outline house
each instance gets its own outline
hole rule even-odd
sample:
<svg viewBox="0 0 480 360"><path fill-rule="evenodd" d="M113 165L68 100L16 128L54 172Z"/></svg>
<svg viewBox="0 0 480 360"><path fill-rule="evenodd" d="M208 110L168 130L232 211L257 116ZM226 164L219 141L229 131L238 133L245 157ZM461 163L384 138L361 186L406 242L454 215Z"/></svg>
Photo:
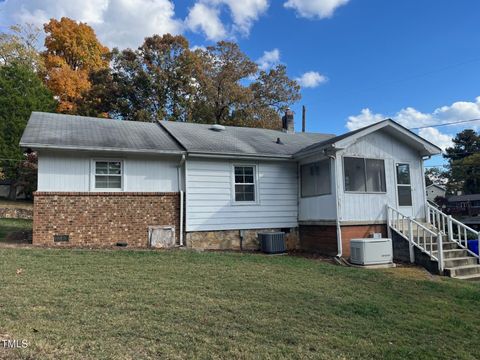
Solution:
<svg viewBox="0 0 480 360"><path fill-rule="evenodd" d="M469 194L467 195L461 195L451 196L447 197L446 210L449 213L453 215L466 216L473 216L480 215L480 194Z"/></svg>
<svg viewBox="0 0 480 360"><path fill-rule="evenodd" d="M256 235L259 230L280 230L287 233L288 248L302 248L330 255L349 256L349 242L351 238L368 237L378 232L387 237L387 204L412 218L425 220L427 216L423 160L441 152L439 148L390 119L338 136L330 134L294 133L293 112L288 111L283 118L283 131L176 122L143 123L33 112L21 140L20 146L38 151L38 190L35 195L33 244L45 245L66 243L72 246L111 246L121 242L140 247L148 246L148 226L163 225L174 227L176 243L187 247L206 249L257 249Z"/></svg>
<svg viewBox="0 0 480 360"><path fill-rule="evenodd" d="M437 184L431 184L426 187L427 199L429 201L433 203L434 203L436 198L439 197L445 197L446 191L445 187L442 186Z"/></svg>

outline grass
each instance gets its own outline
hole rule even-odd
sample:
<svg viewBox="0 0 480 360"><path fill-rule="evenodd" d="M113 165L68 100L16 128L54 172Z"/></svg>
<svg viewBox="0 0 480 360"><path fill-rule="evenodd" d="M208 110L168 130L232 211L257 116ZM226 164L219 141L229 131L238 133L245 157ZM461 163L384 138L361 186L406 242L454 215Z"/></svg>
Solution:
<svg viewBox="0 0 480 360"><path fill-rule="evenodd" d="M16 248L0 250L0 277L2 281L0 296L0 333L5 338L27 340L29 345L26 349L0 350L0 357L34 359L145 359L150 358L183 359L187 358L214 359L286 358L292 359L478 359L477 339L480 332L480 284L430 276L423 271L412 268L381 270L369 270L340 267L321 261L290 256L270 257L257 254L219 253L184 251L73 250Z"/></svg>
<svg viewBox="0 0 480 360"><path fill-rule="evenodd" d="M0 243L5 242L25 242L26 234L31 231L32 227L32 220L18 219L12 219L0 218Z"/></svg>

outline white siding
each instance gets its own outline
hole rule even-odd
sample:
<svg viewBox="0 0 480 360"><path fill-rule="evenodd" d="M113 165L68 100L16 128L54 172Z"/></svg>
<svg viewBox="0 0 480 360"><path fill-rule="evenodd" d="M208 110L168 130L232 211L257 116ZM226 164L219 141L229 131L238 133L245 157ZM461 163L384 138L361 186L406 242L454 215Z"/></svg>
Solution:
<svg viewBox="0 0 480 360"><path fill-rule="evenodd" d="M171 192L178 191L178 183L177 168L179 159L161 157L145 156L125 156L88 153L45 152L39 154L38 175L38 191L75 192L86 192L91 191L91 163L93 159L116 159L123 160L124 168L124 187L123 191L138 192Z"/></svg>
<svg viewBox="0 0 480 360"><path fill-rule="evenodd" d="M319 220L324 221L334 221L336 218L336 212L335 181L335 165L334 161L331 161L331 193L325 195L301 198L301 193L299 190L299 221L315 221ZM300 165L306 164L325 159L325 157L318 156L314 156L301 160Z"/></svg>
<svg viewBox="0 0 480 360"><path fill-rule="evenodd" d="M348 222L365 221L386 221L386 203L411 216L418 218L425 218L425 202L424 177L422 169L423 160L419 154L398 140L382 131L378 131L362 138L346 149L337 154L337 168L341 170L341 183L337 183L339 191L340 221ZM387 192L383 194L360 194L346 193L344 189L343 156L354 156L379 159L385 159L386 188ZM396 181L396 163L410 163L412 189L413 209L398 207Z"/></svg>
<svg viewBox="0 0 480 360"><path fill-rule="evenodd" d="M46 154L40 153L38 159L38 191L76 192L84 192L89 191L90 177L90 159L84 155L75 155L77 154L67 155L58 153Z"/></svg>
<svg viewBox="0 0 480 360"><path fill-rule="evenodd" d="M233 202L232 177L232 164L242 164L243 162L223 160L188 159L186 163L186 187L187 191L186 204L186 231L202 231L240 229L253 229L291 227L297 226L297 164L287 162L245 162L257 166L258 178L257 186L258 204L240 205Z"/></svg>

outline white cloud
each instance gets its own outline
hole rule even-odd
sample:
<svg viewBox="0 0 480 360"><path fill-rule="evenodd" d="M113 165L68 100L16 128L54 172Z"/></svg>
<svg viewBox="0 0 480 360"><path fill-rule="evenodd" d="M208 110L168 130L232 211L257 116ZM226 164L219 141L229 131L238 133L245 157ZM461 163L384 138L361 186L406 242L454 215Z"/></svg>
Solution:
<svg viewBox="0 0 480 360"><path fill-rule="evenodd" d="M202 3L196 3L190 10L188 15L185 21L187 27L191 30L197 32L201 31L205 34L208 39L213 40L217 40L221 39L225 37L227 33L220 19L220 10L217 8L208 6Z"/></svg>
<svg viewBox="0 0 480 360"><path fill-rule="evenodd" d="M186 20L186 24L189 29L196 32L202 31L210 40L219 40L226 37L231 37L238 33L245 36L248 36L253 23L258 20L261 15L266 12L269 6L268 0L245 0L241 1L235 0L198 0L190 10ZM228 8L232 24L228 25L223 24L221 18L221 12L223 8Z"/></svg>
<svg viewBox="0 0 480 360"><path fill-rule="evenodd" d="M454 144L452 140L453 136L451 135L441 133L438 129L430 127L428 128L420 129L419 131L419 135L444 150L448 147L450 147Z"/></svg>
<svg viewBox="0 0 480 360"><path fill-rule="evenodd" d="M284 7L294 9L298 15L298 16L308 18L317 18L322 19L331 17L336 9L341 6L347 4L350 0L289 0L284 3Z"/></svg>
<svg viewBox="0 0 480 360"><path fill-rule="evenodd" d="M423 113L411 107L402 109L392 116L390 116L393 120L408 128L427 127L419 130L419 134L437 145L443 149L451 145L452 135L443 133L436 128L428 127L432 125L439 125L447 123L472 119L480 118L480 97L477 97L474 102L459 101L447 106L443 106L436 109L430 113ZM346 126L349 130L354 130L382 120L389 117L378 113L374 113L367 108L362 110L358 115L349 116ZM467 126L476 128L477 127L473 124ZM448 127L443 128L448 130Z"/></svg>
<svg viewBox="0 0 480 360"><path fill-rule="evenodd" d="M314 88L328 81L327 77L315 71L310 71L305 73L301 76L295 79L302 87L309 88Z"/></svg>
<svg viewBox="0 0 480 360"><path fill-rule="evenodd" d="M276 48L270 51L264 51L263 55L256 61L259 66L260 69L265 71L280 63L280 51Z"/></svg>
<svg viewBox="0 0 480 360"><path fill-rule="evenodd" d="M51 18L69 17L87 23L94 28L100 40L108 46L129 47L137 48L146 36L169 33L177 34L182 32L183 22L175 18L174 5L171 0L90 0L76 1L54 0L7 0L0 4L0 23L18 23L29 22L41 26Z"/></svg>

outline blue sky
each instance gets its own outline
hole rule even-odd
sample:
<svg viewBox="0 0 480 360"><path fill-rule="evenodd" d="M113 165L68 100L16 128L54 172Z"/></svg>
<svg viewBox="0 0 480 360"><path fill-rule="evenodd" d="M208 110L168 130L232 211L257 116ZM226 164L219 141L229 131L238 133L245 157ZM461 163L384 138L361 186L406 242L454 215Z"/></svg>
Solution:
<svg viewBox="0 0 480 360"><path fill-rule="evenodd" d="M408 127L426 126L480 117L480 1L474 0L276 0L85 0L80 3L58 0L7 0L0 3L0 23L3 29L6 25L26 21L40 24L50 17L68 16L89 23L96 31L100 39L110 46L137 46L143 37L156 33L172 32L185 34L193 46L205 46L223 38L236 40L251 59L259 60L268 51L270 60L265 66L280 62L286 64L290 77L299 78L306 73L311 75L304 78L302 91L303 99L292 109L296 112L297 130L300 125L301 105L307 105L307 130L316 132L341 133L389 116ZM421 135L443 147L448 146L452 135L464 128L477 128L480 121L458 126L428 128L420 131Z"/></svg>

